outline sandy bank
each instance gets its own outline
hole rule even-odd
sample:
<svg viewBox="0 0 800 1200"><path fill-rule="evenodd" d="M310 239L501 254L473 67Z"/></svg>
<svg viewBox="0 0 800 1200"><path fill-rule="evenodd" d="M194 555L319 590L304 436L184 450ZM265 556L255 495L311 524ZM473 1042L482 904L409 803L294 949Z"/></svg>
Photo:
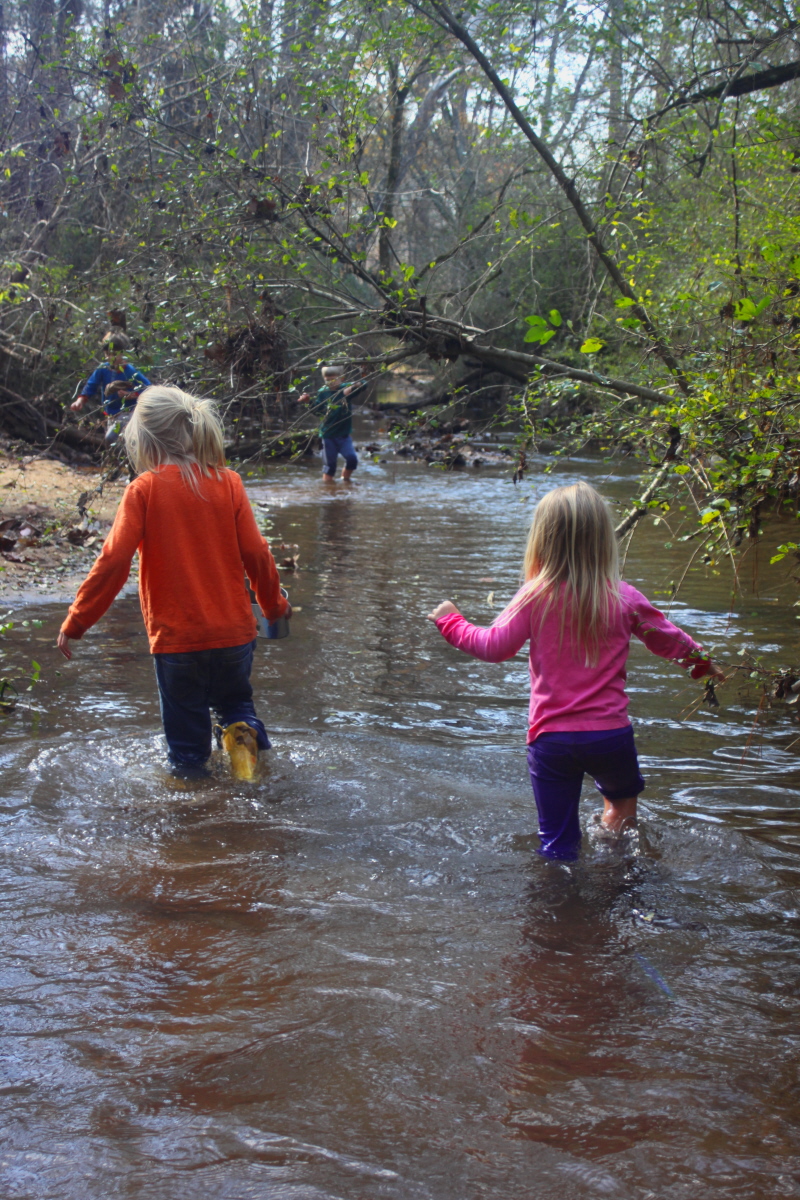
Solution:
<svg viewBox="0 0 800 1200"><path fill-rule="evenodd" d="M0 604L10 606L38 599L70 600L100 549L113 519L127 481L127 471L117 480L103 484L101 494L96 491L102 484L103 475L94 468L76 468L45 458L15 455L0 446Z"/></svg>

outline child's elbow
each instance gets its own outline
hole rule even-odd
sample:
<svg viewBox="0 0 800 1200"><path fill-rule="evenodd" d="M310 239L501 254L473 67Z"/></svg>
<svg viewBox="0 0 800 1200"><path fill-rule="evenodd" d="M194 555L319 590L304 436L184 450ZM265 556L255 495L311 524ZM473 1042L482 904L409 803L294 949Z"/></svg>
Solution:
<svg viewBox="0 0 800 1200"><path fill-rule="evenodd" d="M518 648L512 648L502 644L494 644L491 642L486 642L481 646L475 648L476 656L487 662L497 664L507 661L515 657Z"/></svg>

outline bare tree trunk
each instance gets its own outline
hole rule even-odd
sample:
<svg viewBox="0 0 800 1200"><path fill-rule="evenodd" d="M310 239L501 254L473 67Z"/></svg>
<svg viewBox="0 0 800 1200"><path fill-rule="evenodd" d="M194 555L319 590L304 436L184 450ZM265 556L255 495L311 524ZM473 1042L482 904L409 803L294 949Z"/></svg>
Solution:
<svg viewBox="0 0 800 1200"><path fill-rule="evenodd" d="M566 0L559 0L558 7L551 23L551 40L548 54L547 75L541 112L541 126L543 137L549 138L552 130L552 106L555 83L557 57L560 43L560 28L566 6Z"/></svg>
<svg viewBox="0 0 800 1200"><path fill-rule="evenodd" d="M383 217L379 234L379 267L384 276L390 275L392 251L391 240L391 224L394 220L396 192L400 175L404 121L404 108L409 88L399 86L399 77L397 64L391 58L388 63L390 86L390 145L385 192L382 207Z"/></svg>
<svg viewBox="0 0 800 1200"><path fill-rule="evenodd" d="M600 193L604 195L612 190L614 177L626 139L627 129L623 112L623 85L624 69L622 41L623 37L622 19L623 15L623 6L621 0L609 0L609 50L606 73L608 92L607 140L608 160Z"/></svg>
<svg viewBox="0 0 800 1200"><path fill-rule="evenodd" d="M8 74L7 51L7 40L6 17L4 5L0 3L0 120L4 123L9 118L8 103Z"/></svg>

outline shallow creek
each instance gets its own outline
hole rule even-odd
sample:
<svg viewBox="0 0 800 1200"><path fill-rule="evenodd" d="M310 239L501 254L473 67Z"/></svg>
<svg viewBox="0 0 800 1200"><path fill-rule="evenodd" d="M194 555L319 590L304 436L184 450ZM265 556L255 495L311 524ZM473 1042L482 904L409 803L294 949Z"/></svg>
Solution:
<svg viewBox="0 0 800 1200"><path fill-rule="evenodd" d="M494 667L451 650L423 616L448 595L476 622L488 623L514 590L533 500L552 485L587 476L622 503L635 492L635 468L573 461L516 489L494 468L451 475L410 463L365 464L356 487L324 490L313 467L274 468L250 492L270 538L300 545L300 571L289 580L297 613L288 641L260 646L253 678L275 748L259 782L235 785L219 764L214 779L183 792L166 780L154 679L135 596L119 600L65 667L50 650L64 605L39 605L40 714L18 714L3 723L0 864L1 1090L0 1193L9 1200L244 1200L478 1200L563 1200L599 1196L680 1199L800 1196L797 991L800 747L796 707L770 712L754 727L758 697L726 686L719 711L698 707L703 687L635 644L630 660L630 693L647 787L640 833L615 846L598 837L592 788L585 786L583 860L572 867L539 860L525 756L527 677L525 656ZM743 644L787 666L800 660L789 568L770 568L762 547L757 588L729 610L729 577L690 573L671 614L729 663ZM634 538L625 576L662 605L684 559L649 522Z"/></svg>

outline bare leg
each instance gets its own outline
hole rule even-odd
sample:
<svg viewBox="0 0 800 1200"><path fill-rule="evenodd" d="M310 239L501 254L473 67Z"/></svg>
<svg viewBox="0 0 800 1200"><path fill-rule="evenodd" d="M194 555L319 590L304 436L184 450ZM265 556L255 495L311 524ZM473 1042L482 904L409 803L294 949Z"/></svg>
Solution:
<svg viewBox="0 0 800 1200"><path fill-rule="evenodd" d="M334 483L334 476L324 473L322 477L322 481L326 483Z"/></svg>
<svg viewBox="0 0 800 1200"><path fill-rule="evenodd" d="M612 832L620 832L635 825L637 812L637 797L635 797L620 800L612 801L604 797L604 809L601 823Z"/></svg>
<svg viewBox="0 0 800 1200"><path fill-rule="evenodd" d="M353 471L345 467L342 471L342 481L349 481L353 475Z"/></svg>

